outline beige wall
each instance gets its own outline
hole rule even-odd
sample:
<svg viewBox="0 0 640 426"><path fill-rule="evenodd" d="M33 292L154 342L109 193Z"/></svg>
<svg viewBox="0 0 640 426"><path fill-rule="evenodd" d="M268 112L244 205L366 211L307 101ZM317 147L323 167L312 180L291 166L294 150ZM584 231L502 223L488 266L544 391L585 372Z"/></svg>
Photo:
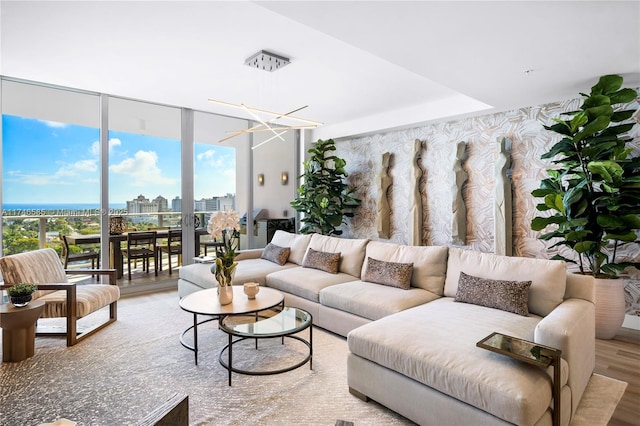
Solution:
<svg viewBox="0 0 640 426"><path fill-rule="evenodd" d="M296 196L295 183L296 172L294 168L296 163L295 135L293 131L288 131L282 137L286 140L275 139L252 150L253 156L253 174L252 179L254 191L253 205L255 209L264 209L268 211L268 218L284 218L285 209L287 213L286 217L293 217L295 212L289 204ZM254 146L271 137L272 133L263 132L254 134ZM289 177L287 185L281 183L281 172L287 172ZM264 185L258 185L258 174L264 174Z"/></svg>

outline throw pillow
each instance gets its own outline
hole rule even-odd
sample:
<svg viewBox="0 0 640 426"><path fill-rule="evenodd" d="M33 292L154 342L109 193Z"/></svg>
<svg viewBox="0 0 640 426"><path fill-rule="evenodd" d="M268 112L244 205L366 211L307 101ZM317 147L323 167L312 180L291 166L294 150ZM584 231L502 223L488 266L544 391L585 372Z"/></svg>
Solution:
<svg viewBox="0 0 640 426"><path fill-rule="evenodd" d="M264 249L261 258L278 264L283 266L287 261L290 254L290 247L281 247L271 243L269 243Z"/></svg>
<svg viewBox="0 0 640 426"><path fill-rule="evenodd" d="M309 248L301 265L306 268L312 268L335 274L338 272L338 269L341 253L334 253L318 251L311 248Z"/></svg>
<svg viewBox="0 0 640 426"><path fill-rule="evenodd" d="M531 281L506 281L485 279L468 275L461 271L458 286L454 302L458 302L469 303L515 313L524 316L528 316L528 294Z"/></svg>
<svg viewBox="0 0 640 426"><path fill-rule="evenodd" d="M367 260L367 266L362 280L408 290L410 287L413 268L413 263L399 263L382 261L368 257Z"/></svg>

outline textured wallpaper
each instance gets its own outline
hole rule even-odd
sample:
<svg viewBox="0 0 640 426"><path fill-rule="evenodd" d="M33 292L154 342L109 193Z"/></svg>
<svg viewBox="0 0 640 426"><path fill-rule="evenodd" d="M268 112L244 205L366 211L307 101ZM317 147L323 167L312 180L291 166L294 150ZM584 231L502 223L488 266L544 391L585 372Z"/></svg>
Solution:
<svg viewBox="0 0 640 426"><path fill-rule="evenodd" d="M338 140L336 155L346 159L350 185L355 188L362 203L356 215L344 228L346 237L378 239L376 215L379 183L376 178L382 165L382 155L386 152L392 153L390 173L394 182L387 195L391 208L389 241L405 244L410 242L411 194L409 180L412 176L413 147L415 139L422 140L424 147L421 160L424 171L422 192L423 214L423 245L452 246L452 206L455 201L455 178L453 169L456 159L456 147L459 142L466 142L466 151L462 166L469 176L461 190L466 207L466 247L485 252L494 252L494 238L495 164L498 154L498 140L507 136L512 142L511 153L511 174L513 198L513 256L548 258L555 254L548 251L546 243L537 239L539 233L530 230L530 222L536 214L535 205L539 202L531 194L552 164L539 158L560 138L542 127L563 112L577 110L582 100L577 99L448 122L439 123L348 140ZM636 244L622 251L622 256L640 262L640 247ZM636 153L640 152L640 126L635 126L632 145ZM633 283L640 279L640 273L634 271ZM571 253L561 253L569 258ZM637 114L635 120L640 122Z"/></svg>

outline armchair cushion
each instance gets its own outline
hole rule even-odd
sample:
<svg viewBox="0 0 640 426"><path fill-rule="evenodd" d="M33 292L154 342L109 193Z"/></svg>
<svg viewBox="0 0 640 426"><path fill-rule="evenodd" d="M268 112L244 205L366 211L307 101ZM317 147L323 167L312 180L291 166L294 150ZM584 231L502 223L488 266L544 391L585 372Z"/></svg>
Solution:
<svg viewBox="0 0 640 426"><path fill-rule="evenodd" d="M120 295L119 287L112 285L91 285L80 285L76 286L76 317L80 318L90 314L118 300ZM58 318L67 316L67 290L58 290L38 298L46 303L44 311L42 315L43 318Z"/></svg>
<svg viewBox="0 0 640 426"><path fill-rule="evenodd" d="M55 283L66 283L68 280L60 260L56 252L52 249L44 249L35 251L16 254L0 258L0 266L5 284L10 285L14 285L22 282L26 282L34 284ZM39 290L34 293L34 298L39 298L47 294L54 292L56 290Z"/></svg>

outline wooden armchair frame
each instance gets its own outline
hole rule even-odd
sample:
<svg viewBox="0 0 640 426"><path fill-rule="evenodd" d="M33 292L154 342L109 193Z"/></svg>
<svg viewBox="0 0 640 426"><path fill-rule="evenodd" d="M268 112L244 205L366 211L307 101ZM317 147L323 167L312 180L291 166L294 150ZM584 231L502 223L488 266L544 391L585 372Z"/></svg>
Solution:
<svg viewBox="0 0 640 426"><path fill-rule="evenodd" d="M49 283L45 284L37 284L39 290L64 290L66 293L66 329L64 332L52 330L46 331L41 329L41 327L37 327L36 331L36 335L61 336L66 336L67 342L67 346L72 346L97 332L117 320L117 300L113 302L109 305L109 317L107 321L95 325L85 330L78 331L77 320L77 303L76 290L77 284L73 283ZM65 273L69 275L89 275L93 274L105 276L109 277L109 283L103 285L117 285L117 274L115 269L65 269ZM11 287L10 285L1 285L0 289L4 290ZM88 316L98 311L94 311Z"/></svg>

